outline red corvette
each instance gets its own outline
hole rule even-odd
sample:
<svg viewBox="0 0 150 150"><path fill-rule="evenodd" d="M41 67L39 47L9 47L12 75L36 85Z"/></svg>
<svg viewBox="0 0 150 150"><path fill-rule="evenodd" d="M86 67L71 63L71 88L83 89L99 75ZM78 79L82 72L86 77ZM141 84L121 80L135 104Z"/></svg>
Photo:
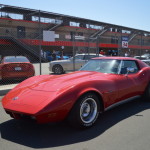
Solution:
<svg viewBox="0 0 150 150"><path fill-rule="evenodd" d="M26 57L22 56L5 56L2 60L0 66L0 80L17 79L22 79L34 76L35 72L34 67L29 61Z"/></svg>
<svg viewBox="0 0 150 150"><path fill-rule="evenodd" d="M22 119L27 118L35 121L38 123L44 123L61 121L67 119L73 126L80 127L89 127L93 125L98 118L100 112L104 112L106 110L111 107L132 99L142 96L144 100L150 100L150 67L146 64L140 60L132 58L122 57L101 57L92 59L79 70L75 72L62 75L44 75L32 77L24 81L18 85L13 89L3 98L2 103L5 110L7 114L16 119Z"/></svg>

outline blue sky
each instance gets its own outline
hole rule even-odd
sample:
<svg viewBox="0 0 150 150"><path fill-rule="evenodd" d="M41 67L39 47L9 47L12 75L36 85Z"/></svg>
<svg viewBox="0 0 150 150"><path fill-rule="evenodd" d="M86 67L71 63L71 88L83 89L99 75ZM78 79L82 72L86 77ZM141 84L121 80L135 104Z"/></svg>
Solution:
<svg viewBox="0 0 150 150"><path fill-rule="evenodd" d="M23 0L1 0L1 4L3 4L22 7L35 9L40 10L57 13L67 15L79 17L88 19L97 20L97 21L109 23L128 27L139 29L147 31L150 31L150 0L74 0Z"/></svg>

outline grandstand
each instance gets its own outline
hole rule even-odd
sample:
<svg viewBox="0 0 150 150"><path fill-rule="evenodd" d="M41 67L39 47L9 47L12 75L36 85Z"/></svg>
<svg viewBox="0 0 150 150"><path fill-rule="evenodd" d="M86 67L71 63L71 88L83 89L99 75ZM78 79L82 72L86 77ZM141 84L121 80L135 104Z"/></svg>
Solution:
<svg viewBox="0 0 150 150"><path fill-rule="evenodd" d="M105 53L105 55L115 55L124 56L127 51L130 56L136 56L144 54L146 52L150 52L150 32L123 26L92 20L84 18L77 17L55 13L39 10L31 9L0 4L0 57L8 55L24 55L29 57L32 62L39 61L48 61L48 55L52 53L53 50L61 52L65 55L71 56L77 53L84 53L82 52L91 53L99 53L102 49Z"/></svg>

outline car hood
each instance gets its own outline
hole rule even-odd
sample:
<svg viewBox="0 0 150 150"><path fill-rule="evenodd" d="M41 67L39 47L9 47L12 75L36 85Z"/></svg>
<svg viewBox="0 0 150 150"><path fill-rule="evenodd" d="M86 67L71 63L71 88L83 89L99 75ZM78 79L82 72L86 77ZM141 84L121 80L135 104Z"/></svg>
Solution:
<svg viewBox="0 0 150 150"><path fill-rule="evenodd" d="M93 79L97 79L106 80L108 77L108 75L103 73L94 72L90 71L78 71L74 72L62 75L42 75L33 77L28 79L21 83L13 89L13 91L18 90L23 90L27 88L27 89L39 91L52 92L59 92L63 89L71 87L79 83L92 80Z"/></svg>
<svg viewBox="0 0 150 150"><path fill-rule="evenodd" d="M78 72L69 73L64 75L55 75L45 78L42 80L38 81L38 79L32 84L28 87L30 89L39 91L52 92L59 92L63 89L71 87L79 83L84 82L87 80L88 81L92 79L95 79L98 75L98 79L99 78L106 80L107 77L108 76L103 73L93 72L80 71L76 71Z"/></svg>
<svg viewBox="0 0 150 150"><path fill-rule="evenodd" d="M78 71L76 72L70 73L63 75L43 75L32 77L24 81L17 86L12 90L4 97L2 101L4 108L8 110L10 109L15 111L24 112L30 112L30 114L34 114L38 112L42 108L43 108L57 98L62 93L70 88L72 88L79 83L93 80L99 78L105 80L109 77L103 73L92 72L82 71Z"/></svg>

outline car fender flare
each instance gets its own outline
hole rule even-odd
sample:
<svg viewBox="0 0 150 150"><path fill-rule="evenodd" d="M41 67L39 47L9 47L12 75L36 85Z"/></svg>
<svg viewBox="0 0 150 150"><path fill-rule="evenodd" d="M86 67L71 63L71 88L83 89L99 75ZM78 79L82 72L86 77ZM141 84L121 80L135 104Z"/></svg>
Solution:
<svg viewBox="0 0 150 150"><path fill-rule="evenodd" d="M97 89L93 88L87 88L89 89L85 89L78 93L76 102L74 103L76 103L78 99L81 99L79 98L88 93L93 93L98 97L101 104L101 109L100 107L101 110L99 111L103 112L105 107L104 99L103 94L98 91Z"/></svg>

